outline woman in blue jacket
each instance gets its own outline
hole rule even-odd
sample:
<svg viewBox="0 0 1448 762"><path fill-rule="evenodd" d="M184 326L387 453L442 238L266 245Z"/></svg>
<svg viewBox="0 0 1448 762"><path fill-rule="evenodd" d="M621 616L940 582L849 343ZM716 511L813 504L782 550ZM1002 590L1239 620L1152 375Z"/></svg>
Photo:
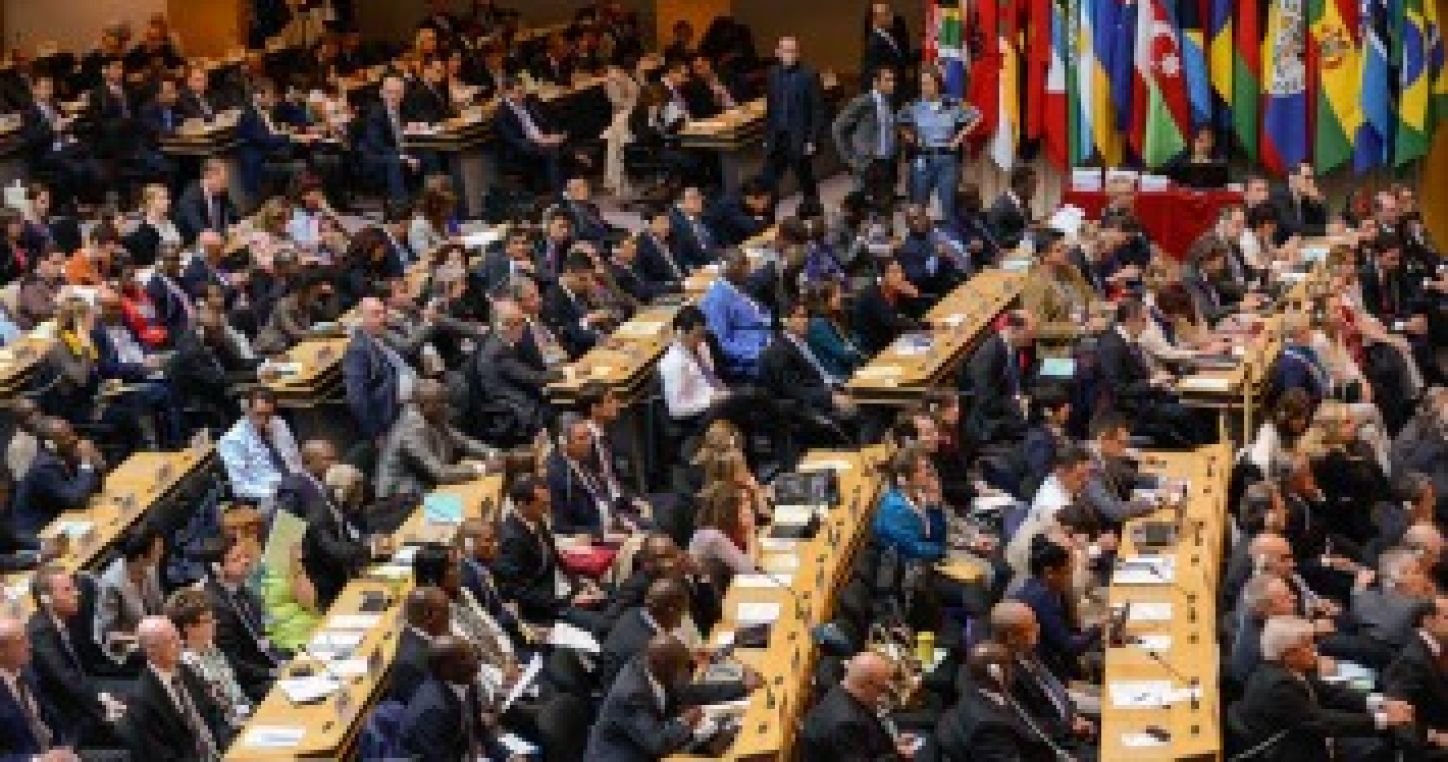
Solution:
<svg viewBox="0 0 1448 762"><path fill-rule="evenodd" d="M917 446L908 446L897 452L890 466L892 485L883 495L872 526L876 539L883 547L896 549L902 559L928 563L944 559L947 552L946 518L944 513L939 480L928 453Z"/></svg>
<svg viewBox="0 0 1448 762"><path fill-rule="evenodd" d="M859 347L847 323L842 298L842 288L839 282L831 280L812 284L804 290L804 300L810 316L806 340L811 350L824 368L833 378L848 379L868 359Z"/></svg>

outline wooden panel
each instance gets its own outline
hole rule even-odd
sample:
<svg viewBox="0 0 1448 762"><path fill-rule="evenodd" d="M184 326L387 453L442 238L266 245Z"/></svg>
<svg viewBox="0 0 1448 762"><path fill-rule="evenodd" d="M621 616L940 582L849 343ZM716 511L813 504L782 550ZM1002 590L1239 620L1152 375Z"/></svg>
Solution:
<svg viewBox="0 0 1448 762"><path fill-rule="evenodd" d="M1425 220L1434 239L1441 244L1448 241L1448 125L1440 116L1436 139L1429 155L1425 158L1419 180L1419 197ZM1448 0L1438 0L1439 19L1448 20Z"/></svg>
<svg viewBox="0 0 1448 762"><path fill-rule="evenodd" d="M188 56L219 57L234 47L245 43L245 0L208 0L202 3L191 0L167 0L168 17L172 26L182 43L184 54Z"/></svg>
<svg viewBox="0 0 1448 762"><path fill-rule="evenodd" d="M695 42L701 39L710 22L718 16L731 14L732 4L730 0L655 0L655 14L657 26L656 37L660 45L667 44L672 38L671 28L678 20L686 20L691 23L695 31Z"/></svg>

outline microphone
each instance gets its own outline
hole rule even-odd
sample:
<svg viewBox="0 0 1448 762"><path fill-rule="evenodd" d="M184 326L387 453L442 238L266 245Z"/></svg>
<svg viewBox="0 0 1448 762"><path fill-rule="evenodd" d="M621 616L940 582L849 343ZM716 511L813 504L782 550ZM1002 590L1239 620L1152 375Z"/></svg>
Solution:
<svg viewBox="0 0 1448 762"><path fill-rule="evenodd" d="M769 581L776 587L788 593L795 604L795 617L802 621L808 619L809 608L805 596L781 579L766 571L761 568L757 571L759 576Z"/></svg>
<svg viewBox="0 0 1448 762"><path fill-rule="evenodd" d="M1153 576L1167 584L1186 599L1188 618L1189 623L1195 625L1197 621L1196 600L1198 594L1182 586L1172 578L1165 575L1155 563L1145 563L1146 569ZM1188 637L1189 641L1194 644L1199 641L1199 636L1193 626ZM1131 559L1124 559L1117 562L1121 565L1129 563Z"/></svg>
<svg viewBox="0 0 1448 762"><path fill-rule="evenodd" d="M1195 677L1188 679L1183 675L1156 650L1147 650L1146 652L1156 663L1160 665L1174 678L1180 682L1188 684L1189 690L1190 709L1194 712L1198 711L1200 707L1199 693L1200 689L1200 680ZM1200 731L1199 724L1193 723L1190 728L1191 735L1198 735Z"/></svg>

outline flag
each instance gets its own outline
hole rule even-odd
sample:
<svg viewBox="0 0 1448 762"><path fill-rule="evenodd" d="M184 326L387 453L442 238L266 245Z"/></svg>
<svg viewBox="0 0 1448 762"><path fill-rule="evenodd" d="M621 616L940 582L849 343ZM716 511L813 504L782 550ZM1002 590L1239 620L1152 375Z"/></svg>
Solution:
<svg viewBox="0 0 1448 762"><path fill-rule="evenodd" d="M1232 117L1233 131L1248 160L1255 163L1259 156L1259 111L1262 76L1261 41L1261 0L1237 0L1234 21L1235 52L1233 70L1233 105Z"/></svg>
<svg viewBox="0 0 1448 762"><path fill-rule="evenodd" d="M1316 102L1317 115L1314 144L1314 164L1319 173L1329 172L1347 163L1352 158L1352 139L1362 122L1362 111L1356 90L1359 78L1361 47L1359 15L1357 0L1312 0L1311 31L1317 50L1318 84Z"/></svg>
<svg viewBox="0 0 1448 762"><path fill-rule="evenodd" d="M1403 7L1399 19L1400 27L1394 39L1396 49L1393 58L1399 62L1399 76L1400 94L1394 163L1399 166L1413 161L1427 153L1431 139L1429 119L1430 101L1428 42L1423 0L1400 0Z"/></svg>
<svg viewBox="0 0 1448 762"><path fill-rule="evenodd" d="M1387 151L1395 123L1392 112L1391 91L1392 84L1389 74L1389 0L1361 0L1360 13L1363 41L1357 89L1362 119L1354 144L1354 170L1360 172L1385 164L1388 158Z"/></svg>
<svg viewBox="0 0 1448 762"><path fill-rule="evenodd" d="M1053 0L1025 0L1023 6L1026 10L1027 20L1023 27L1023 65L1025 72L1024 107L1022 117L1025 139L1038 140L1042 138L1045 119L1045 103L1047 96L1047 80L1052 63L1054 48L1054 32L1052 16Z"/></svg>
<svg viewBox="0 0 1448 762"><path fill-rule="evenodd" d="M1210 123L1212 111L1212 90L1207 65L1205 37L1200 0L1178 0L1176 17L1180 27L1182 60L1190 106L1190 128Z"/></svg>
<svg viewBox="0 0 1448 762"><path fill-rule="evenodd" d="M968 101L981 110L980 124L970 133L972 141L982 141L994 134L999 117L999 93L1001 77L1001 54L999 49L998 20L998 0L980 0L975 4L976 14L972 28L977 37L973 38L975 49L971 56Z"/></svg>
<svg viewBox="0 0 1448 762"><path fill-rule="evenodd" d="M1067 18L1066 0L1053 0L1050 4L1051 53L1050 64L1046 77L1042 119L1045 155L1056 165L1064 171L1072 165L1071 129L1069 114L1071 110L1067 77L1069 43L1070 39Z"/></svg>
<svg viewBox="0 0 1448 762"><path fill-rule="evenodd" d="M1132 146L1147 167L1158 167L1173 159L1186 148L1186 129L1190 116L1177 29L1165 4L1169 0L1150 0L1141 6L1137 27L1135 54L1136 76L1133 104Z"/></svg>
<svg viewBox="0 0 1448 762"><path fill-rule="evenodd" d="M1096 49L1096 10L1097 0L1080 0L1076 8L1078 21L1075 42L1077 53L1076 108L1078 114L1079 128L1074 149L1078 162L1088 161L1096 152L1097 119L1103 115L1096 109L1094 93L1098 80L1096 73L1101 64L1099 57L1103 53ZM1112 125L1108 124L1105 129L1110 130ZM1113 162L1102 158L1109 165Z"/></svg>
<svg viewBox="0 0 1448 762"><path fill-rule="evenodd" d="M1304 0L1270 0L1267 28L1262 44L1262 57L1265 62L1262 143L1262 164L1270 171L1281 174L1308 157Z"/></svg>
<svg viewBox="0 0 1448 762"><path fill-rule="evenodd" d="M1230 123L1234 91L1233 83L1234 53L1233 26L1232 22L1233 0L1210 0L1207 22L1206 39L1208 65L1216 116L1215 124L1223 128Z"/></svg>
<svg viewBox="0 0 1448 762"><path fill-rule="evenodd" d="M965 90L965 64L962 7L960 0L941 0L938 4L932 3L930 14L933 21L929 44L927 48L926 60L937 62L943 75L943 92L956 97L963 97Z"/></svg>
<svg viewBox="0 0 1448 762"><path fill-rule="evenodd" d="M997 13L997 49L1000 57L999 84L996 96L998 105L994 133L991 139L990 154L997 166L1004 170L1010 170L1014 165L1021 123L1020 91L1021 59L1019 44L1019 0L998 0Z"/></svg>
<svg viewBox="0 0 1448 762"><path fill-rule="evenodd" d="M1106 166L1116 166L1123 162L1125 150L1125 137L1114 114L1116 109L1113 90L1120 52L1115 44L1116 29L1122 14L1120 0L1082 0L1094 3L1093 47L1096 52L1096 61L1091 73L1093 81L1091 110L1093 114L1094 144ZM1129 107L1131 82L1130 59L1128 54L1125 64L1127 68L1123 74L1126 82L1127 103Z"/></svg>
<svg viewBox="0 0 1448 762"><path fill-rule="evenodd" d="M1425 7L1425 16L1429 45L1429 75L1431 84L1433 128L1437 126L1437 122L1448 119L1448 63L1442 23L1438 2L1426 2Z"/></svg>
<svg viewBox="0 0 1448 762"><path fill-rule="evenodd" d="M1101 7L1103 14L1109 13L1113 18L1101 20L1110 22L1110 52L1106 59L1109 63L1108 72L1112 110L1115 114L1118 141L1131 132L1134 124L1133 109L1135 82L1135 38L1138 9L1136 0L1106 0Z"/></svg>

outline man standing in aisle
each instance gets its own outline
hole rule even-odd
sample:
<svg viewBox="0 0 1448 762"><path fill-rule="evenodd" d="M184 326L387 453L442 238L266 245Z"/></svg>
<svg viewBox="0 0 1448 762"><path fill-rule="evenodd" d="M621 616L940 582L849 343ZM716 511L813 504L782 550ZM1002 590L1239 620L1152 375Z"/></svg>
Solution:
<svg viewBox="0 0 1448 762"><path fill-rule="evenodd" d="M812 163L827 128L823 89L817 71L799 61L799 46L796 38L786 36L779 40L776 52L778 64L770 69L767 76L765 153L766 159L763 175L772 187L777 184L786 168L794 172L805 202L818 206L819 196Z"/></svg>
<svg viewBox="0 0 1448 762"><path fill-rule="evenodd" d="M893 68L881 67L875 70L871 89L855 98L841 111L832 123L832 135L841 158L852 170L858 187L880 214L888 216L892 210L898 173L896 158L898 145L895 117L892 101L896 86L896 72Z"/></svg>

